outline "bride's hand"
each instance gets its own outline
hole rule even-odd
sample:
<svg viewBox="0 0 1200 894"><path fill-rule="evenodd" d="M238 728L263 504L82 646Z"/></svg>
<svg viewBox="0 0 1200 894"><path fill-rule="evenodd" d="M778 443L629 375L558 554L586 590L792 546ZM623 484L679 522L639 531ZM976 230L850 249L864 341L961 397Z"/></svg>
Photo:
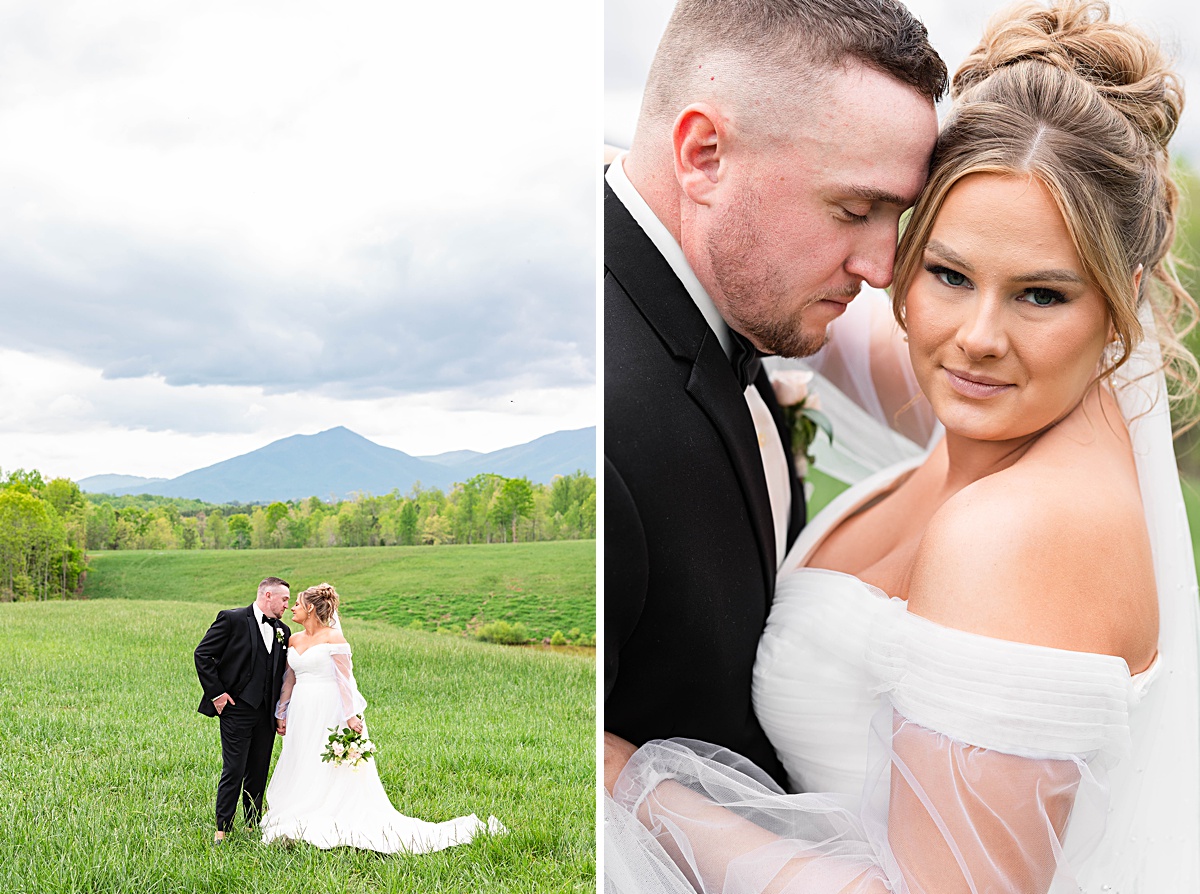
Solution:
<svg viewBox="0 0 1200 894"><path fill-rule="evenodd" d="M353 716L348 718L345 725L355 732L361 734L364 728L362 719L357 716Z"/></svg>

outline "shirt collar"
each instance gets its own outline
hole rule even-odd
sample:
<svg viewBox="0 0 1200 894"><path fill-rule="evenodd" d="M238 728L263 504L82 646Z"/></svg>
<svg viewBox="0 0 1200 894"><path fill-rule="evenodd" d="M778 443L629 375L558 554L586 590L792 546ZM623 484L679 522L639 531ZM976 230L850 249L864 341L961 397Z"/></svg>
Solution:
<svg viewBox="0 0 1200 894"><path fill-rule="evenodd" d="M252 605L253 612L255 617L256 624L261 625L264 615L264 613L255 601Z"/></svg>
<svg viewBox="0 0 1200 894"><path fill-rule="evenodd" d="M729 328L710 297L690 266L680 245L650 208L624 172L623 163L627 153L621 153L609 165L605 178L613 192L646 234L676 275L716 336L727 357L731 356L732 343Z"/></svg>

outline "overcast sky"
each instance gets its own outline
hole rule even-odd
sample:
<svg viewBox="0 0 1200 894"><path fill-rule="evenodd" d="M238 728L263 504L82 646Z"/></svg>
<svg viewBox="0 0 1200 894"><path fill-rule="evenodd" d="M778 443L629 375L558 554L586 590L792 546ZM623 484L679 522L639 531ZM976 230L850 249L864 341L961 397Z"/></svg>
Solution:
<svg viewBox="0 0 1200 894"><path fill-rule="evenodd" d="M492 450L596 422L595 299L597 162L600 139L601 7L548 0L456 3L112 0L0 2L0 469L31 468L76 479L107 472L170 477L257 448L278 437L344 425L373 440L415 455L458 449Z"/></svg>
<svg viewBox="0 0 1200 894"><path fill-rule="evenodd" d="M627 148L633 132L643 82L649 63L674 4L673 0L604 0L605 10L605 137L607 142ZM1200 103L1200 4L1192 0L1119 0L1109 3L1117 20L1134 22L1161 38L1174 52L1187 83ZM989 16L1011 3L994 0L912 0L905 4L926 24L932 43L953 71L975 45ZM1193 109L1186 111L1173 145L1194 161L1200 161L1200 113Z"/></svg>

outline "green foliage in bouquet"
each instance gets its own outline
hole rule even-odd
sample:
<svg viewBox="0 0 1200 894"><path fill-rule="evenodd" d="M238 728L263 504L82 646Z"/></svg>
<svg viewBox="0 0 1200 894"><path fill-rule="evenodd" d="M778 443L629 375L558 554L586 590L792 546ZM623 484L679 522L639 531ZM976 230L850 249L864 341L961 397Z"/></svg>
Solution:
<svg viewBox="0 0 1200 894"><path fill-rule="evenodd" d="M357 732L348 727L331 727L326 747L321 756L322 762L331 762L339 766L348 765L353 768L372 758L377 748L363 733Z"/></svg>

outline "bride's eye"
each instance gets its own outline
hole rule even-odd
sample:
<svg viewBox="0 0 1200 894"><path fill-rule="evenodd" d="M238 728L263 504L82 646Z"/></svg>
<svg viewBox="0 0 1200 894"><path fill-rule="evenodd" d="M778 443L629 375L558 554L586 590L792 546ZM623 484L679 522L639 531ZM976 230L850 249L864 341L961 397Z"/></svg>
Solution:
<svg viewBox="0 0 1200 894"><path fill-rule="evenodd" d="M1041 288L1031 288L1020 294L1016 299L1040 307L1048 307L1058 304L1065 303L1066 299L1062 293L1051 289Z"/></svg>
<svg viewBox="0 0 1200 894"><path fill-rule="evenodd" d="M955 270L940 265L932 264L926 264L925 269L936 278L943 283L954 288L958 288L969 284L969 281L965 275Z"/></svg>

